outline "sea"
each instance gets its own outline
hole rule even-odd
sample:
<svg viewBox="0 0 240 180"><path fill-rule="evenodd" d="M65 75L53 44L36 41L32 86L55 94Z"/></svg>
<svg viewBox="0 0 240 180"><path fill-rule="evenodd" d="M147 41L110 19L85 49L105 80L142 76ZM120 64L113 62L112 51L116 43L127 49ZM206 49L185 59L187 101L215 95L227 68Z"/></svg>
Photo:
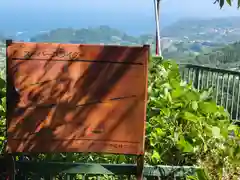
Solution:
<svg viewBox="0 0 240 180"><path fill-rule="evenodd" d="M0 26L0 35L3 35L4 37L11 38L18 40L28 41L32 37L40 33L44 33L54 29L61 28L72 28L76 29L92 27L97 27L101 25L106 25L112 28L115 28L128 34L134 36L138 36L144 34L153 34L155 31L155 20L154 13L149 15L135 14L127 17L123 15L116 14L116 15L103 14L96 16L84 13L80 16L73 13L58 15L57 14L47 15L42 14L30 16L27 14L18 14L17 17L15 15L11 15L4 17ZM162 29L178 20L177 16L166 14L161 14L160 23ZM1 11L0 14L1 17Z"/></svg>

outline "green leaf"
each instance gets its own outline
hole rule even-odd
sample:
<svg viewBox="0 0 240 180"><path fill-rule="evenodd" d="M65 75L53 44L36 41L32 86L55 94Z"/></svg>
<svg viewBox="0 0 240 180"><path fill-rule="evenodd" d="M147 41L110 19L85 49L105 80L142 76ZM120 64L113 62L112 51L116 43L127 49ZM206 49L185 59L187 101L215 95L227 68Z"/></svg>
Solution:
<svg viewBox="0 0 240 180"><path fill-rule="evenodd" d="M199 118L193 114L189 112L184 112L183 119L187 120L188 121L197 122Z"/></svg>
<svg viewBox="0 0 240 180"><path fill-rule="evenodd" d="M193 91L189 91L185 93L185 96L186 100L191 101L198 101L199 99L199 94L196 92Z"/></svg>
<svg viewBox="0 0 240 180"><path fill-rule="evenodd" d="M2 92L2 89L6 87L6 83L4 79L3 80L1 76L0 79L0 89Z"/></svg>
<svg viewBox="0 0 240 180"><path fill-rule="evenodd" d="M236 134L238 134L240 131L240 127L236 125L231 124L228 128L228 131L232 131Z"/></svg>
<svg viewBox="0 0 240 180"><path fill-rule="evenodd" d="M192 104L192 109L195 111L197 111L198 107L198 102L197 101L193 101Z"/></svg>
<svg viewBox="0 0 240 180"><path fill-rule="evenodd" d="M199 107L202 112L202 113L206 114L218 112L218 108L215 102L200 102L199 105Z"/></svg>
<svg viewBox="0 0 240 180"><path fill-rule="evenodd" d="M155 150L154 150L152 155L151 158L152 158L154 162L159 162L161 159L161 157L159 153Z"/></svg>
<svg viewBox="0 0 240 180"><path fill-rule="evenodd" d="M220 0L220 8L222 8L225 2L225 0Z"/></svg>
<svg viewBox="0 0 240 180"><path fill-rule="evenodd" d="M2 103L1 105L3 106L4 112L6 112L6 97L4 97L1 99Z"/></svg>
<svg viewBox="0 0 240 180"><path fill-rule="evenodd" d="M180 148L180 150L181 148L183 152L190 152L188 153L193 152L194 148L193 147L189 142L185 140L183 136L181 136L179 142L178 140L178 145Z"/></svg>
<svg viewBox="0 0 240 180"><path fill-rule="evenodd" d="M208 91L203 91L200 95L200 99L201 101L205 101L209 99L210 99L211 91L210 90Z"/></svg>
<svg viewBox="0 0 240 180"><path fill-rule="evenodd" d="M159 137L166 135L165 134L165 132L160 128L156 128L155 131L156 131L156 135Z"/></svg>
<svg viewBox="0 0 240 180"><path fill-rule="evenodd" d="M207 171L204 169L196 169L196 173L199 180L211 180L211 179L208 175Z"/></svg>
<svg viewBox="0 0 240 180"><path fill-rule="evenodd" d="M184 147L183 152L189 152L190 153L194 151L194 149L192 145L187 141L186 140Z"/></svg>
<svg viewBox="0 0 240 180"><path fill-rule="evenodd" d="M187 176L187 180L199 180L197 176Z"/></svg>
<svg viewBox="0 0 240 180"><path fill-rule="evenodd" d="M171 112L169 108L162 108L161 111L163 114L163 115L168 116L170 116Z"/></svg>
<svg viewBox="0 0 240 180"><path fill-rule="evenodd" d="M231 6L232 4L232 0L226 0L229 5Z"/></svg>
<svg viewBox="0 0 240 180"><path fill-rule="evenodd" d="M119 155L118 158L118 163L122 163L126 162L126 157L123 155Z"/></svg>
<svg viewBox="0 0 240 180"><path fill-rule="evenodd" d="M177 88L177 89L172 90L171 94L172 98L176 98L180 97L183 93L182 89L181 88Z"/></svg>
<svg viewBox="0 0 240 180"><path fill-rule="evenodd" d="M175 79L171 79L170 82L171 87L177 89L181 88L180 87L180 82L179 81Z"/></svg>
<svg viewBox="0 0 240 180"><path fill-rule="evenodd" d="M219 127L213 126L212 129L212 133L213 137L216 137L217 138L221 137L220 131L221 132Z"/></svg>

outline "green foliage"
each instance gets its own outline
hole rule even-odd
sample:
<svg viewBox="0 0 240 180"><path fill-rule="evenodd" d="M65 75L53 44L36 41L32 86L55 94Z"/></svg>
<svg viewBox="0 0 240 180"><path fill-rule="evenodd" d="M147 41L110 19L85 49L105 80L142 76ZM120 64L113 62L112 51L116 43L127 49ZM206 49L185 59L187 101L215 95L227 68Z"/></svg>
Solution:
<svg viewBox="0 0 240 180"><path fill-rule="evenodd" d="M151 35L147 35L147 34L140 36L137 37L131 36L123 32L108 26L98 26L100 27L92 28L73 29L71 28L59 28L46 33L39 34L35 36L30 39L31 42L47 42L68 43L94 43L115 44L130 45L139 44L144 44L150 40L152 42L155 36Z"/></svg>
<svg viewBox="0 0 240 180"><path fill-rule="evenodd" d="M2 72L4 71L0 72L0 154L2 154L4 149L5 137L6 137L5 135L5 131L6 115L6 82L3 77L4 77L4 76Z"/></svg>
<svg viewBox="0 0 240 180"><path fill-rule="evenodd" d="M215 0L215 3L218 3L221 9L225 4L229 4L227 5L232 6L233 0ZM239 9L240 5L240 0L238 0L237 2L237 6Z"/></svg>
<svg viewBox="0 0 240 180"><path fill-rule="evenodd" d="M197 42L210 47L218 45L220 43L228 43L233 42L239 39L239 31L240 23L239 25L240 18L236 16L237 17L220 17L203 19L195 18L186 18L180 19L177 21L169 25L170 26L163 27L163 30L161 31L162 37L171 37L173 41L175 39L179 40L196 43Z"/></svg>
<svg viewBox="0 0 240 180"><path fill-rule="evenodd" d="M191 62L193 62L195 64L203 64L214 67L228 68L226 69L233 68L240 68L237 66L240 66L240 42L235 42L235 43L227 45L221 48L216 48L211 51L208 53L203 53L197 56L195 60Z"/></svg>
<svg viewBox="0 0 240 180"><path fill-rule="evenodd" d="M190 85L181 81L178 65L170 61L166 61L161 64L157 62L153 62L151 66L149 78L149 93L147 131L147 140L146 151L147 163L152 164L185 165L199 165L203 167L207 167L207 170L211 179L219 179L223 174L222 170L229 175L236 173L240 162L240 147L238 142L240 139L240 132L238 127L231 124L228 113L222 107L218 106L211 99L211 89L199 92ZM234 130L234 136L228 136Z"/></svg>
<svg viewBox="0 0 240 180"><path fill-rule="evenodd" d="M219 47L205 48L202 44L202 52L197 52L196 50L192 51L191 50L190 44L193 45L192 43L188 44L190 43L180 42L176 51L169 51L166 48L163 52L163 56L166 58L170 58L177 59L178 64L179 63L188 63L192 64L203 65L216 68L216 67L221 68L227 69L238 70L240 69L240 42L237 42L226 45L223 45Z"/></svg>

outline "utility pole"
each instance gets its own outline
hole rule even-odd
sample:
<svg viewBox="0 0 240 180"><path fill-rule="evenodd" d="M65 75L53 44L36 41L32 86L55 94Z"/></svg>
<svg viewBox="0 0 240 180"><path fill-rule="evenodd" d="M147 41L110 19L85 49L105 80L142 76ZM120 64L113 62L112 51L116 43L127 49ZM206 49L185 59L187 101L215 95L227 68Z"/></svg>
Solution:
<svg viewBox="0 0 240 180"><path fill-rule="evenodd" d="M156 30L156 48L155 50L156 56L162 56L161 43L160 28L160 20L159 16L160 10L160 4L161 0L154 0L154 6L155 14Z"/></svg>

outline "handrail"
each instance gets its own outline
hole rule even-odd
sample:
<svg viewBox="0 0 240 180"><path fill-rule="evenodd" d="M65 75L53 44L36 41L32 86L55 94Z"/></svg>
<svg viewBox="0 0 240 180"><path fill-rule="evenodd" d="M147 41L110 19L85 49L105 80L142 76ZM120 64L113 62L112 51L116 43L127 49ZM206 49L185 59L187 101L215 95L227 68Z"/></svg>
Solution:
<svg viewBox="0 0 240 180"><path fill-rule="evenodd" d="M231 74L236 75L240 75L240 71L228 70L221 68L216 68L202 65L198 65L185 63L179 63L180 68L182 66L183 66L187 68L197 68L207 70L214 72L228 73Z"/></svg>
<svg viewBox="0 0 240 180"><path fill-rule="evenodd" d="M188 83L192 82L193 85L196 89L201 90L207 89L211 87L214 89L214 94L215 92L214 98L217 104L223 106L229 113L232 119L236 120L240 120L240 71L227 70L225 69L210 67L201 65L187 64L179 64L180 72L183 80L188 82Z"/></svg>
<svg viewBox="0 0 240 180"><path fill-rule="evenodd" d="M117 179L121 178L123 180L124 178L121 176L128 176L125 179L133 179L129 176L136 176L137 168L135 164L103 164L83 163L61 162L47 162L21 161L16 162L16 166L20 171L24 177L28 177L32 175L32 174L41 176L46 177L53 177L59 174L67 174L65 175L71 177L74 175L79 174L83 175L83 180L88 176L94 177L93 176L98 178L103 175L106 175L114 177L117 176ZM143 170L144 177L161 177L159 178L168 177L172 177L176 179L180 177L185 177L189 175L195 175L196 171L201 169L199 167L187 166L166 166L162 165L156 166L148 166L150 165L144 167L144 172Z"/></svg>

